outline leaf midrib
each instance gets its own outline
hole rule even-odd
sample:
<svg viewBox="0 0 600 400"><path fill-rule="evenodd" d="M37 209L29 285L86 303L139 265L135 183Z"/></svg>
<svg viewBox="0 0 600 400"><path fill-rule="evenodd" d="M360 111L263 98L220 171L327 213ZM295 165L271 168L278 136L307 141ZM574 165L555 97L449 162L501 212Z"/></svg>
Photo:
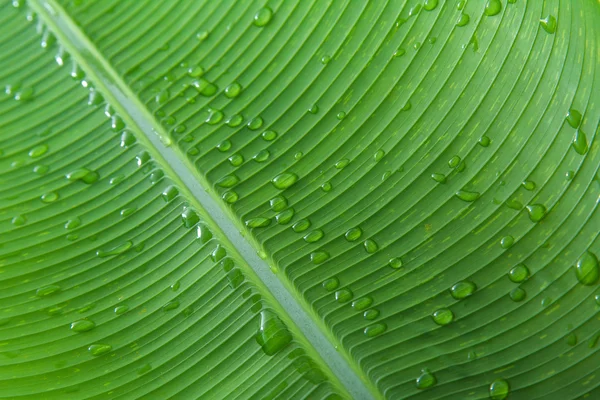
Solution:
<svg viewBox="0 0 600 400"><path fill-rule="evenodd" d="M30 0L29 5L48 26L73 59L82 69L127 125L136 128L134 134L177 185L182 193L209 219L209 224L218 229L228 241L229 248L234 250L239 259L243 259L250 268L244 268L247 274L251 274L255 283L260 284L283 319L312 357L320 361L340 388L344 388L353 399L384 398L321 319L286 278L280 279L272 273L267 262L259 257L257 251L260 247L244 226L239 223L238 218L217 199L208 182L187 160L178 148L165 145L171 143L168 134L144 106L89 39L69 16L64 9L53 0ZM275 264L269 255L269 263Z"/></svg>

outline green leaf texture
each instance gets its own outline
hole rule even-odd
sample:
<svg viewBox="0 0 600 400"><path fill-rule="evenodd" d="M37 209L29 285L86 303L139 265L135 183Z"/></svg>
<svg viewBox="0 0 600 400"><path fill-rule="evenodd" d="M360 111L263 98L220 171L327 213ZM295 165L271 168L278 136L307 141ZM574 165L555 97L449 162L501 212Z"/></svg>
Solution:
<svg viewBox="0 0 600 400"><path fill-rule="evenodd" d="M29 3L0 1L0 84L7 88L0 98L0 289L0 396L11 398L208 398L565 399L600 398L600 211L600 3L596 0L205 1L107 0L33 0Z"/></svg>

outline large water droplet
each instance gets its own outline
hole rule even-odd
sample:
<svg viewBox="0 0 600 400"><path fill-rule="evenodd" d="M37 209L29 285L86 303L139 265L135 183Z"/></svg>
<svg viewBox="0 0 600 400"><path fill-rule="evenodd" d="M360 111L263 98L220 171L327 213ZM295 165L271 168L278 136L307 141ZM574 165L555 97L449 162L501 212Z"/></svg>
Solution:
<svg viewBox="0 0 600 400"><path fill-rule="evenodd" d="M590 286L595 284L599 280L600 276L600 267L598 259L594 253L587 251L581 255L577 261L575 268L576 276L579 282L585 285Z"/></svg>

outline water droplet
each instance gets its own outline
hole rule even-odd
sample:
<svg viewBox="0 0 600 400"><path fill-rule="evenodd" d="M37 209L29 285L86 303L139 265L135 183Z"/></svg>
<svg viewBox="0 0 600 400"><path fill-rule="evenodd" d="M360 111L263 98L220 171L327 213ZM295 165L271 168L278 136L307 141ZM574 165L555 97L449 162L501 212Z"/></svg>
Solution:
<svg viewBox="0 0 600 400"><path fill-rule="evenodd" d="M491 142L491 140L487 135L486 137L485 135L481 137L478 142L480 146L484 147L484 148L489 146Z"/></svg>
<svg viewBox="0 0 600 400"><path fill-rule="evenodd" d="M16 101L28 101L32 99L33 99L34 92L33 88L29 87L24 87L19 90L19 91L15 93L14 98Z"/></svg>
<svg viewBox="0 0 600 400"><path fill-rule="evenodd" d="M264 120L259 116L253 118L247 123L247 127L251 130L256 130L260 129L263 125L264 124Z"/></svg>
<svg viewBox="0 0 600 400"><path fill-rule="evenodd" d="M321 185L321 190L325 192L329 192L331 191L333 187L331 183L332 182L326 182Z"/></svg>
<svg viewBox="0 0 600 400"><path fill-rule="evenodd" d="M121 315L128 311L129 309L129 307L125 305L123 305L115 307L114 311L116 315Z"/></svg>
<svg viewBox="0 0 600 400"><path fill-rule="evenodd" d="M22 226L26 223L26 219L23 215L19 215L12 218L11 223L15 226Z"/></svg>
<svg viewBox="0 0 600 400"><path fill-rule="evenodd" d="M316 265L320 264L324 262L330 258L330 254L325 251L320 250L312 253L310 255L311 262Z"/></svg>
<svg viewBox="0 0 600 400"><path fill-rule="evenodd" d="M508 382L504 379L496 379L490 384L489 389L489 393L490 399L495 400L505 400L508 396L510 391L510 387Z"/></svg>
<svg viewBox="0 0 600 400"><path fill-rule="evenodd" d="M170 91L169 93L168 89L164 89L162 90L156 94L155 99L156 103L160 105L164 104L165 103L169 100L170 96Z"/></svg>
<svg viewBox="0 0 600 400"><path fill-rule="evenodd" d="M454 155L448 162L448 166L451 168L456 168L459 164L461 161L461 157L457 155Z"/></svg>
<svg viewBox="0 0 600 400"><path fill-rule="evenodd" d="M463 190L458 190L455 195L460 199L466 202L473 202L479 198L481 193Z"/></svg>
<svg viewBox="0 0 600 400"><path fill-rule="evenodd" d="M540 221L546 216L547 210L545 206L541 204L531 204L533 205L528 205L526 208L528 212L530 220L533 222L538 222Z"/></svg>
<svg viewBox="0 0 600 400"><path fill-rule="evenodd" d="M40 157L45 154L48 150L48 145L44 144L35 147L30 150L28 154L32 158L36 158Z"/></svg>
<svg viewBox="0 0 600 400"><path fill-rule="evenodd" d="M70 329L75 332L86 332L91 330L96 326L94 322L87 320L77 320L79 321L72 322L70 325Z"/></svg>
<svg viewBox="0 0 600 400"><path fill-rule="evenodd" d="M106 353L110 352L112 350L112 346L107 344L93 344L88 347L88 351L94 356L99 356Z"/></svg>
<svg viewBox="0 0 600 400"><path fill-rule="evenodd" d="M444 174L438 173L432 173L431 178L435 181L442 184L445 183L446 183L446 177Z"/></svg>
<svg viewBox="0 0 600 400"><path fill-rule="evenodd" d="M310 227L311 226L311 222L307 219L302 219L293 224L292 228L294 231L295 232L299 233L304 231Z"/></svg>
<svg viewBox="0 0 600 400"><path fill-rule="evenodd" d="M321 59L321 63L324 65L326 65L331 61L331 57L327 55L324 55Z"/></svg>
<svg viewBox="0 0 600 400"><path fill-rule="evenodd" d="M44 175L49 171L49 167L45 165L37 165L33 167L33 172L39 175Z"/></svg>
<svg viewBox="0 0 600 400"><path fill-rule="evenodd" d="M362 229L358 227L356 227L348 230L345 234L345 238L350 242L352 242L358 240L362 235Z"/></svg>
<svg viewBox="0 0 600 400"><path fill-rule="evenodd" d="M212 239L213 235L208 226L204 225L203 223L199 223L197 227L197 237L203 245L204 244L208 242L208 241Z"/></svg>
<svg viewBox="0 0 600 400"><path fill-rule="evenodd" d="M529 269L526 265L521 263L511 269L508 274L509 279L513 282L518 283L522 282L527 279L530 275L530 273Z"/></svg>
<svg viewBox="0 0 600 400"><path fill-rule="evenodd" d="M122 133L120 141L120 145L122 148L126 148L136 143L136 139L133 133L127 130Z"/></svg>
<svg viewBox="0 0 600 400"><path fill-rule="evenodd" d="M515 302L519 302L524 300L526 297L526 293L524 289L520 288L515 288L509 293L509 297Z"/></svg>
<svg viewBox="0 0 600 400"><path fill-rule="evenodd" d="M304 240L308 243L313 243L319 241L324 236L324 232L320 229L317 229L312 231L304 236Z"/></svg>
<svg viewBox="0 0 600 400"><path fill-rule="evenodd" d="M207 31L201 31L196 34L196 39L199 41L203 41L208 38L209 34L209 32Z"/></svg>
<svg viewBox="0 0 600 400"><path fill-rule="evenodd" d="M590 286L595 284L599 280L600 276L600 267L598 259L594 253L587 251L581 255L577 261L575 268L576 276L578 281L584 285Z"/></svg>
<svg viewBox="0 0 600 400"><path fill-rule="evenodd" d="M582 119L582 114L578 111L574 109L570 109L566 115L566 120L570 126L576 129L581 125Z"/></svg>
<svg viewBox="0 0 600 400"><path fill-rule="evenodd" d="M251 228L261 228L269 226L271 224L271 220L270 218L260 217L255 217L257 218L252 218L245 221L245 223L246 227Z"/></svg>
<svg viewBox="0 0 600 400"><path fill-rule="evenodd" d="M278 175L272 179L272 184L276 189L283 190L288 188L298 181L298 176L294 173L289 172L285 172Z"/></svg>
<svg viewBox="0 0 600 400"><path fill-rule="evenodd" d="M470 17L469 15L465 13L461 13L461 14L457 21L456 25L460 27L464 27L465 26L469 23L470 19Z"/></svg>
<svg viewBox="0 0 600 400"><path fill-rule="evenodd" d="M238 96L241 93L242 89L241 85L237 82L233 82L225 88L224 92L226 97L230 98L234 98Z"/></svg>
<svg viewBox="0 0 600 400"><path fill-rule="evenodd" d="M288 206L288 202L286 198L284 196L280 195L273 198L269 201L269 205L271 209L272 210L276 212L282 211L283 210Z"/></svg>
<svg viewBox="0 0 600 400"><path fill-rule="evenodd" d="M458 300L460 300L472 295L476 290L476 285L470 281L466 280L457 283L452 286L450 290L452 297Z"/></svg>
<svg viewBox="0 0 600 400"><path fill-rule="evenodd" d="M128 250L128 249L132 247L133 243L131 241L127 241L123 243L116 246L109 250L97 250L96 255L101 258L104 258L113 256L121 254Z"/></svg>
<svg viewBox="0 0 600 400"><path fill-rule="evenodd" d="M262 7L262 8L258 10L254 16L254 25L258 27L263 27L267 25L271 20L273 16L273 12L271 8L267 7Z"/></svg>
<svg viewBox="0 0 600 400"><path fill-rule="evenodd" d="M511 247L514 243L514 237L510 236L512 235L508 235L501 238L500 244L503 249L507 249Z"/></svg>
<svg viewBox="0 0 600 400"><path fill-rule="evenodd" d="M555 17L551 15L549 15L544 18L540 19L540 23L543 29L548 33L553 34L556 32L557 26L557 22Z"/></svg>
<svg viewBox="0 0 600 400"><path fill-rule="evenodd" d="M74 217L66 222L64 227L69 230L72 229L74 229L80 226L81 224L81 219L78 217Z"/></svg>
<svg viewBox="0 0 600 400"><path fill-rule="evenodd" d="M423 5L424 10L429 11L431 11L435 9L438 5L438 0L425 0L425 1Z"/></svg>
<svg viewBox="0 0 600 400"><path fill-rule="evenodd" d="M373 320L377 318L379 316L380 312L376 309L372 309L365 311L363 315L364 319L369 320Z"/></svg>
<svg viewBox="0 0 600 400"><path fill-rule="evenodd" d="M292 337L286 326L277 315L268 310L262 310L260 313L260 318L259 329L255 339L265 353L270 356L274 355L285 348L292 341Z"/></svg>
<svg viewBox="0 0 600 400"><path fill-rule="evenodd" d="M589 147L588 146L588 141L585 133L580 129L578 129L575 134L572 145L574 149L577 153L581 155L585 155L587 152Z"/></svg>
<svg viewBox="0 0 600 400"><path fill-rule="evenodd" d="M432 314L432 317L435 323L442 326L447 325L453 321L454 319L454 315L452 311L446 308L443 308L436 311Z"/></svg>
<svg viewBox="0 0 600 400"><path fill-rule="evenodd" d="M522 182L522 185L526 190L531 191L535 190L536 186L534 182L526 180Z"/></svg>
<svg viewBox="0 0 600 400"><path fill-rule="evenodd" d="M270 156L270 152L268 151L269 150L263 149L253 156L253 160L259 163L265 162Z"/></svg>
<svg viewBox="0 0 600 400"><path fill-rule="evenodd" d="M188 70L188 75L195 78L199 77L205 73L204 68L203 68L200 66L193 66L195 67L190 67Z"/></svg>
<svg viewBox="0 0 600 400"><path fill-rule="evenodd" d="M319 109L318 105L314 104L307 110L312 114L316 114L317 113Z"/></svg>
<svg viewBox="0 0 600 400"><path fill-rule="evenodd" d="M208 97L215 95L218 90L218 87L214 84L203 78L200 78L193 81L192 82L192 86L194 86L201 95Z"/></svg>
<svg viewBox="0 0 600 400"><path fill-rule="evenodd" d="M167 203L171 201L177 196L179 192L177 188L174 186L167 186L169 187L165 188L161 195L162 199Z"/></svg>
<svg viewBox="0 0 600 400"><path fill-rule="evenodd" d="M395 268L393 269L398 269L403 267L403 263L401 259L397 257L389 259L389 263L390 267Z"/></svg>
<svg viewBox="0 0 600 400"><path fill-rule="evenodd" d="M178 308L180 304L179 301L175 300L172 301L168 302L162 307L162 308L164 312L167 312Z"/></svg>
<svg viewBox="0 0 600 400"><path fill-rule="evenodd" d="M386 331L388 326L384 323L375 323L375 324L368 326L364 329L364 332L365 336L370 337L374 337L380 335Z"/></svg>
<svg viewBox="0 0 600 400"><path fill-rule="evenodd" d="M66 179L70 181L75 181L79 180L87 184L95 183L99 179L99 175L96 171L92 171L86 168L79 168L70 172L65 175Z"/></svg>
<svg viewBox="0 0 600 400"><path fill-rule="evenodd" d="M502 3L498 0L488 0L485 6L484 10L484 14L487 16L492 16L496 15L500 13L502 9Z"/></svg>
<svg viewBox="0 0 600 400"><path fill-rule="evenodd" d="M290 208L276 215L276 220L278 224L283 225L289 223L292 219L295 213L294 208Z"/></svg>
<svg viewBox="0 0 600 400"><path fill-rule="evenodd" d="M340 112L336 115L337 120L338 119L339 120L343 120L346 116L347 115L346 112L342 111Z"/></svg>
<svg viewBox="0 0 600 400"><path fill-rule="evenodd" d="M338 278L334 277L333 277L326 280L322 283L323 288L328 291L330 292L333 291L339 287L339 282Z"/></svg>
<svg viewBox="0 0 600 400"><path fill-rule="evenodd" d="M350 160L346 158L345 158L343 159L342 159L337 162L336 161L335 168L338 169L342 169L346 167L349 164Z"/></svg>
<svg viewBox="0 0 600 400"><path fill-rule="evenodd" d="M233 128L239 126L243 123L244 120L242 115L238 114L233 114L226 122L226 123L228 126Z"/></svg>
<svg viewBox="0 0 600 400"><path fill-rule="evenodd" d="M375 241L371 239L368 239L364 241L363 245L366 251L371 254L376 252L378 250L378 246L376 242Z"/></svg>
<svg viewBox="0 0 600 400"><path fill-rule="evenodd" d="M50 193L43 194L41 197L41 201L45 203L51 203L56 201L57 199L58 201L59 195L55 192L48 192Z"/></svg>
<svg viewBox="0 0 600 400"><path fill-rule="evenodd" d="M231 204L232 204L238 201L239 200L239 196L235 191L229 190L231 191L227 191L222 194L222 198L226 203Z"/></svg>
<svg viewBox="0 0 600 400"><path fill-rule="evenodd" d="M406 51L404 49L400 48L393 53L393 56L397 58L397 57L401 57L406 54Z"/></svg>
<svg viewBox="0 0 600 400"><path fill-rule="evenodd" d="M264 132L263 132L261 136L266 141L273 141L276 137L277 139L277 133L271 130L269 130Z"/></svg>
<svg viewBox="0 0 600 400"><path fill-rule="evenodd" d="M354 310L358 311L362 311L365 310L371 306L373 302L372 298L368 296L366 296L352 302L352 306Z"/></svg>
<svg viewBox="0 0 600 400"><path fill-rule="evenodd" d="M231 149L232 145L231 141L227 139L221 142L216 146L219 151L221 152L225 152Z"/></svg>
<svg viewBox="0 0 600 400"><path fill-rule="evenodd" d="M343 288L335 292L335 298L338 303L346 303L350 301L353 297L353 294L351 290L347 288Z"/></svg>
<svg viewBox="0 0 600 400"><path fill-rule="evenodd" d="M57 293L61 291L61 290L60 286L52 284L53 285L48 285L37 289L36 292L36 296L39 297L45 297L56 294Z"/></svg>
<svg viewBox="0 0 600 400"><path fill-rule="evenodd" d="M435 377L429 370L425 369L423 369L420 376L418 377L416 381L416 385L417 389L423 390L429 388L433 386L437 383L437 379Z"/></svg>
<svg viewBox="0 0 600 400"><path fill-rule="evenodd" d="M244 161L244 157L241 154L237 153L228 158L229 161L232 166L237 167L241 165Z"/></svg>
<svg viewBox="0 0 600 400"><path fill-rule="evenodd" d="M239 178L234 174L229 174L231 175L226 175L218 180L216 181L216 185L223 188L230 188L234 186L240 182Z"/></svg>

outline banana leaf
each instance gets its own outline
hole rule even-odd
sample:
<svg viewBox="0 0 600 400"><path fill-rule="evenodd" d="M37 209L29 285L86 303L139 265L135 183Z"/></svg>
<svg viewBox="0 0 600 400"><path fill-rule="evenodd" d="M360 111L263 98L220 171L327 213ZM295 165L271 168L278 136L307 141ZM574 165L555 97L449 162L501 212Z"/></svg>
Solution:
<svg viewBox="0 0 600 400"><path fill-rule="evenodd" d="M600 2L593 0L435 0L361 1L207 0L0 0L0 171L0 399L600 399L600 143Z"/></svg>

